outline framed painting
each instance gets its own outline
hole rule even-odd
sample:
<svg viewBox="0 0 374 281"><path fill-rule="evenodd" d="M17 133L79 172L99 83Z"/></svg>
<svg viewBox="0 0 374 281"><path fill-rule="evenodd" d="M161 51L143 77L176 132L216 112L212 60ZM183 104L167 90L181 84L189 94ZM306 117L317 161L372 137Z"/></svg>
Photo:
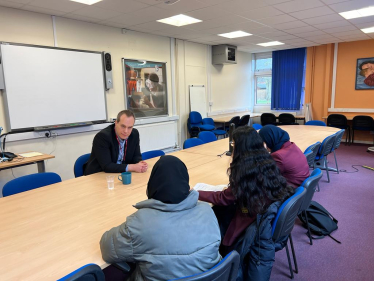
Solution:
<svg viewBox="0 0 374 281"><path fill-rule="evenodd" d="M374 91L374 57L370 58L363 58L357 59L356 74L355 90L366 90L373 89Z"/></svg>

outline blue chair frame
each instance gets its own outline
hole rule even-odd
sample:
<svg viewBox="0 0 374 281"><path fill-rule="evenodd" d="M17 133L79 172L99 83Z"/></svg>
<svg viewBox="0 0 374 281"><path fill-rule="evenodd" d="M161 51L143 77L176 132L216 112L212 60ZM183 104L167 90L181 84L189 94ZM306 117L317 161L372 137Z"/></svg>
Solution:
<svg viewBox="0 0 374 281"><path fill-rule="evenodd" d="M212 142L217 140L216 136L210 131L204 131L199 133L198 138L204 142L205 143L207 143Z"/></svg>
<svg viewBox="0 0 374 281"><path fill-rule="evenodd" d="M8 196L27 191L41 187L61 182L61 178L58 174L50 172L40 173L32 174L20 177L12 180L5 184L2 191L4 197Z"/></svg>
<svg viewBox="0 0 374 281"><path fill-rule="evenodd" d="M75 163L74 166L74 172L75 178L80 177L84 175L83 166L86 162L87 163L90 157L91 153L87 153L89 154L85 154L79 157L78 158Z"/></svg>
<svg viewBox="0 0 374 281"><path fill-rule="evenodd" d="M326 126L326 123L322 121L318 120L311 120L309 121L308 121L304 124L307 125L322 126Z"/></svg>
<svg viewBox="0 0 374 281"><path fill-rule="evenodd" d="M204 144L204 143L201 139L197 138L192 138L185 140L183 145L183 149L187 149L192 147Z"/></svg>
<svg viewBox="0 0 374 281"><path fill-rule="evenodd" d="M56 280L59 281L83 281L87 280L98 281L105 281L105 276L103 272L99 266L95 264L88 264L84 266L83 266L60 279Z"/></svg>
<svg viewBox="0 0 374 281"><path fill-rule="evenodd" d="M214 120L211 118L204 118L203 120L203 124L207 125L211 125L214 126L215 129L210 132L213 132L217 137L218 139L218 136L224 136L228 133L224 130L216 129L215 126Z"/></svg>
<svg viewBox="0 0 374 281"><path fill-rule="evenodd" d="M263 126L259 124L252 124L252 127L256 130L261 130L259 129L263 128Z"/></svg>
<svg viewBox="0 0 374 281"><path fill-rule="evenodd" d="M160 150L150 150L152 151L143 152L142 155L142 160L146 160L152 158L161 156L165 155L164 151Z"/></svg>

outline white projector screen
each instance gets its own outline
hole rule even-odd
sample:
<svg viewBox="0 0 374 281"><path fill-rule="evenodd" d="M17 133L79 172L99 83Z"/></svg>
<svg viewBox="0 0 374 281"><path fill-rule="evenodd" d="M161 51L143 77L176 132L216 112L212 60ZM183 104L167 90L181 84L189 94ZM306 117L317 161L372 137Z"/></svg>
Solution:
<svg viewBox="0 0 374 281"><path fill-rule="evenodd" d="M5 94L10 130L17 130L37 127L95 121L103 121L107 120L106 111L105 90L102 57L102 53L34 46L1 44L1 62L3 67L5 87Z"/></svg>

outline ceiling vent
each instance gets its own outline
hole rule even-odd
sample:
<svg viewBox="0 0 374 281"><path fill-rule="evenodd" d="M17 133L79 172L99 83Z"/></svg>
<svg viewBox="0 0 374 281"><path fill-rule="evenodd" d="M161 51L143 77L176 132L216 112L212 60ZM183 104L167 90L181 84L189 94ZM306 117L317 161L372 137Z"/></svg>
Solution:
<svg viewBox="0 0 374 281"><path fill-rule="evenodd" d="M216 46L212 46L212 63L215 64L221 64L219 65L226 64L237 64L237 47L232 45L214 45Z"/></svg>

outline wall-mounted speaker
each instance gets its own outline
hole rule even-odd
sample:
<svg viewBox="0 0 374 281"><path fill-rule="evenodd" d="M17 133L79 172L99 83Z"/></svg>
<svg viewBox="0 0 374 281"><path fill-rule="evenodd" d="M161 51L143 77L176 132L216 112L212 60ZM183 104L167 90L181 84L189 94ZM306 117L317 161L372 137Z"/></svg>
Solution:
<svg viewBox="0 0 374 281"><path fill-rule="evenodd" d="M111 89L113 88L112 69L111 53L104 52L103 58L105 77L105 82L106 90Z"/></svg>

